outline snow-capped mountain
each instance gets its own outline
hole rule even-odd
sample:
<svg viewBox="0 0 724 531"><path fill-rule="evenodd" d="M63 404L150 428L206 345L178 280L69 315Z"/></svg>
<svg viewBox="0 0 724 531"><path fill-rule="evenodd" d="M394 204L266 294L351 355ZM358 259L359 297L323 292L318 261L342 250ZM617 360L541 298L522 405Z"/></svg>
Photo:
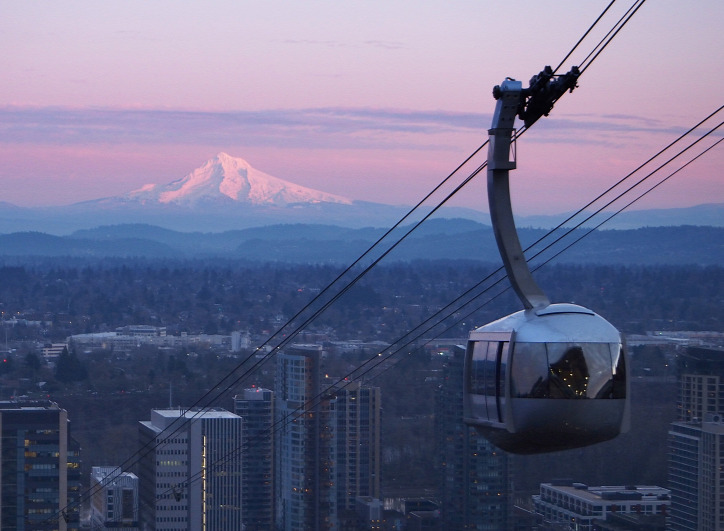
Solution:
<svg viewBox="0 0 724 531"><path fill-rule="evenodd" d="M165 185L150 184L131 192L124 197L127 201L136 201L147 204L154 203L192 207L217 202L229 203L234 202L257 206L284 206L292 204L307 204L330 203L350 205L352 201L346 198L305 187L272 176L253 168L245 159L233 157L225 153L219 153L218 155L184 177Z"/></svg>
<svg viewBox="0 0 724 531"><path fill-rule="evenodd" d="M347 228L390 227L409 213L409 207L350 200L343 197L304 187L266 174L250 166L245 160L221 153L181 179L165 185L148 185L129 193L65 205L32 208L20 207L0 201L0 234L33 231L57 235L67 235L74 231L109 225L145 224L176 231L213 233L282 224L334 225ZM701 225L723 227L723 204L676 209L623 213L609 228L632 228L644 226ZM449 218L462 218L489 224L489 216L483 212L455 207L443 207L437 215ZM567 214L559 217L517 218L519 226L538 227L556 226Z"/></svg>

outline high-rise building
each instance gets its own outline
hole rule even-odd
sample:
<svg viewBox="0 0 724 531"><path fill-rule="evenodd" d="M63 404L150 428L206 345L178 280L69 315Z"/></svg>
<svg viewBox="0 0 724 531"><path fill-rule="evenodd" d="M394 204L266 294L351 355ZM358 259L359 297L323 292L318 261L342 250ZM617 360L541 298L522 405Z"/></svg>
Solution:
<svg viewBox="0 0 724 531"><path fill-rule="evenodd" d="M669 432L669 449L668 484L671 490L672 503L670 521L670 530L698 530L699 500L699 457L702 440L701 426L699 422L689 422L675 422L670 425Z"/></svg>
<svg viewBox="0 0 724 531"><path fill-rule="evenodd" d="M671 510L669 529L676 531L711 531L724 529L724 350L692 347L679 356L679 420L669 426L669 486L671 490Z"/></svg>
<svg viewBox="0 0 724 531"><path fill-rule="evenodd" d="M332 468L332 494L338 517L357 521L357 497L380 499L380 444L381 398L380 388L374 387L364 387L358 382L348 382L329 392L329 416L330 456L329 461Z"/></svg>
<svg viewBox="0 0 724 531"><path fill-rule="evenodd" d="M448 348L446 365L436 399L435 412L437 445L436 458L440 477L438 482L442 525L444 529L462 529L501 531L512 528L512 490L511 457L490 443L474 429L463 422L463 368L465 347L455 345Z"/></svg>
<svg viewBox="0 0 724 531"><path fill-rule="evenodd" d="M320 392L320 366L322 354L322 346L297 344L276 355L275 401L276 447L275 451L276 527L281 530L290 531L302 529L313 531L332 529L336 518L330 497L331 470L325 454L329 444L329 434L323 431L325 410Z"/></svg>
<svg viewBox="0 0 724 531"><path fill-rule="evenodd" d="M151 411L151 421L141 421L139 428L141 457L139 461L141 520L142 528L153 530L242 530L241 492L242 465L241 446L243 433L241 417L218 407L198 410L171 409Z"/></svg>
<svg viewBox="0 0 724 531"><path fill-rule="evenodd" d="M90 522L92 530L105 531L137 531L139 527L139 495L138 476L129 472L122 472L118 467L106 466L92 467L90 478Z"/></svg>
<svg viewBox="0 0 724 531"><path fill-rule="evenodd" d="M242 445L242 518L245 531L272 530L274 525L274 394L270 389L256 388L248 388L234 398L234 409L236 414L243 418L244 430Z"/></svg>
<svg viewBox="0 0 724 531"><path fill-rule="evenodd" d="M275 390L276 519L277 529L290 530L304 529L313 531L338 529L357 522L357 497L379 498L380 493L380 389L364 387L357 382L347 382L334 386L322 381L320 373L322 354L321 345L296 345L277 355Z"/></svg>
<svg viewBox="0 0 724 531"><path fill-rule="evenodd" d="M695 347L689 347L677 356L677 369L679 381L679 393L677 406L679 411L678 421L702 420L707 414L715 414L724 412L724 350Z"/></svg>
<svg viewBox="0 0 724 531"><path fill-rule="evenodd" d="M53 402L0 402L0 528L18 530L75 530L79 528L80 453L77 443L71 438L67 412Z"/></svg>

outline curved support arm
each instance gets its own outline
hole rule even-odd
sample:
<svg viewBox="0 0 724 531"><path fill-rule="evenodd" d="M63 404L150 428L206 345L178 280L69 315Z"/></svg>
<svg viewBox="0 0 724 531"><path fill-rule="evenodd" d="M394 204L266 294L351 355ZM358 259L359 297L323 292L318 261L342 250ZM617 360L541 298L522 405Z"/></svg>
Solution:
<svg viewBox="0 0 724 531"><path fill-rule="evenodd" d="M487 170L488 182L488 198L492 224L497 244L507 273L513 288L526 309L543 308L551 303L533 278L524 256L513 217L509 186L509 170L516 167L514 153L511 149L514 130L513 125L522 97L522 87L520 81L506 80L501 86L494 89L497 101L492 127L489 131L489 141Z"/></svg>

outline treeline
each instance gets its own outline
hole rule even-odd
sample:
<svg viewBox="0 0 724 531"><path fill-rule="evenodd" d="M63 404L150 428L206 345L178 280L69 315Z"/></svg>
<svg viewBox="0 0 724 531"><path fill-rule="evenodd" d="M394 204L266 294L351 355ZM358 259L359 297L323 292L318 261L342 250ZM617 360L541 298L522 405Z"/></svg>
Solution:
<svg viewBox="0 0 724 531"><path fill-rule="evenodd" d="M343 271L337 266L307 265L246 265L204 262L96 264L76 265L56 263L0 267L0 307L5 321L14 318L51 323L39 328L18 324L6 327L9 339L63 339L72 334L111 331L128 324L167 326L169 333L227 334L234 330L248 330L254 335L273 331L321 293L316 309L336 295L359 271L352 271L343 276L344 283L323 293L324 288ZM480 309L446 334L465 336L470 328L498 318L521 307L494 265L455 261L420 261L378 266L332 304L311 327L330 330L343 339L379 339L391 341L477 285L472 294L483 292L470 307ZM655 329L720 330L724 321L724 268L717 266L588 266L560 264L547 266L534 274L553 302L576 302L599 312L625 332L634 333Z"/></svg>

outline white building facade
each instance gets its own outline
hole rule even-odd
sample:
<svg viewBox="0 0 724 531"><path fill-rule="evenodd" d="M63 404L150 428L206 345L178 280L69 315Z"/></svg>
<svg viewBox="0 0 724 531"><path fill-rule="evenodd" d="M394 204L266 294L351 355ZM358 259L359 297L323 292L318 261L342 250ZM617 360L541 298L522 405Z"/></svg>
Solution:
<svg viewBox="0 0 724 531"><path fill-rule="evenodd" d="M139 529L139 504L138 477L134 474L127 472L122 472L118 467L102 466L92 468L90 479L90 488L91 496L90 517L91 529L95 530L116 531L134 531Z"/></svg>
<svg viewBox="0 0 724 531"><path fill-rule="evenodd" d="M592 531L594 520L605 520L608 513L641 514L650 515L667 514L671 503L669 490L658 486L600 486L590 487L584 484L567 481L558 481L540 484L540 494L533 496L536 518L542 525L566 524L579 531Z"/></svg>
<svg viewBox="0 0 724 531"><path fill-rule="evenodd" d="M139 427L142 457L140 463L141 521L144 529L171 531L192 530L242 530L242 457L240 451L243 433L243 419L237 415L219 408L199 410L168 409L164 410L152 410L150 421L142 421Z"/></svg>

